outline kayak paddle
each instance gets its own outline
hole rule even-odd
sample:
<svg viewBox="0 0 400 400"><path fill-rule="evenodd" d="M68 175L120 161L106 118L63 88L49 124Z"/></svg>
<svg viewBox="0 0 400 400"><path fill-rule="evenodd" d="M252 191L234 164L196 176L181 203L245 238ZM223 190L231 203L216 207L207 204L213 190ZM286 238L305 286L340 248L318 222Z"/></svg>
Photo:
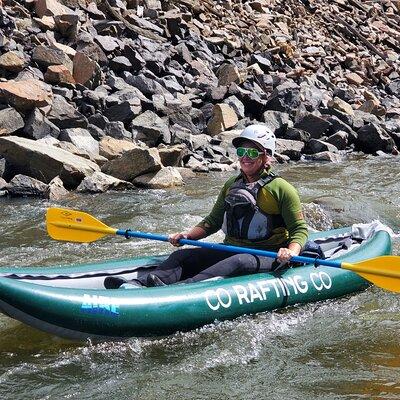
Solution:
<svg viewBox="0 0 400 400"><path fill-rule="evenodd" d="M137 231L119 229L111 228L89 214L80 211L58 208L48 208L46 216L46 222L48 234L54 239L62 241L66 241L86 243L95 241L111 234L123 236L127 238L132 237L148 239L169 242L168 236ZM331 260L315 259L310 257L294 256L291 261L309 264L320 265L345 269L355 272L375 285L387 290L396 292L400 292L400 256L382 256L355 263L350 263ZM186 239L182 239L178 242L183 245L189 245L217 250L226 251L234 253L243 253L275 258L278 254L274 252L242 247Z"/></svg>

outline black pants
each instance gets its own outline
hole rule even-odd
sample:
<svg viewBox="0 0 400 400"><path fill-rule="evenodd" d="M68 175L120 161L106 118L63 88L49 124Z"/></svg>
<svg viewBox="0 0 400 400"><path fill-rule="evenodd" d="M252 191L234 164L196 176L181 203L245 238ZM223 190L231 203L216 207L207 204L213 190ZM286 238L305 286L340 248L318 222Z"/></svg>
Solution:
<svg viewBox="0 0 400 400"><path fill-rule="evenodd" d="M247 254L234 254L234 253L202 248L191 248L189 249L180 249L174 252L164 261L151 272L157 276L166 284L170 284L178 282L183 282L187 283L200 281L218 276L227 277L270 271L273 266L274 259ZM136 279L146 286L147 276L143 276Z"/></svg>

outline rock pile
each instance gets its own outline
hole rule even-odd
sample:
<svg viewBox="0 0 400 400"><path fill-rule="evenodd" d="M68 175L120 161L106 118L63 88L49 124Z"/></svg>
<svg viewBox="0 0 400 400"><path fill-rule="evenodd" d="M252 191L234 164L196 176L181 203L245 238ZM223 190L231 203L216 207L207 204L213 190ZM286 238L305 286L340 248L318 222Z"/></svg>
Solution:
<svg viewBox="0 0 400 400"><path fill-rule="evenodd" d="M256 122L268 125L278 137L278 162L308 159L338 162L343 155L353 151L375 154L386 153L397 154L400 143L400 58L399 1L319 0L205 0L200 2L193 0L0 0L0 193L60 198L69 190L93 192L134 187L166 187L180 184L192 172L225 171L235 167L233 152L229 142L246 125Z"/></svg>

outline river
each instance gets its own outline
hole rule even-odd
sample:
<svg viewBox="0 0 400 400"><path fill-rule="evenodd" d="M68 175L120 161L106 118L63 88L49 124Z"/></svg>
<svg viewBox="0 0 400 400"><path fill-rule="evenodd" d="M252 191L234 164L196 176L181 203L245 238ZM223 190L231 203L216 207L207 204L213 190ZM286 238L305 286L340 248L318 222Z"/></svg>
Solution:
<svg viewBox="0 0 400 400"><path fill-rule="evenodd" d="M43 333L0 314L0 396L1 400L40 399L181 399L394 399L400 398L400 295L372 287L365 291L343 298L239 318L235 320L211 325L188 333L180 333L160 339L133 339L123 342L92 343L72 342ZM69 198L56 203L43 200L0 198L0 266L58 265L137 255L164 254L171 250L170 245L158 242L110 237L88 245L52 241L46 234L44 220L46 208L52 206L68 207L87 211L111 226L165 234L185 229L199 221L211 207L227 174L209 174L191 180L184 187L168 190L140 190L92 195L72 194ZM340 164L324 164L306 163L279 165L274 169L297 187L304 203L319 204L328 216L322 220L310 220L311 225L325 228L341 226L378 219L389 226L398 234L400 230L400 158L355 157ZM397 237L394 241L394 254L400 254L400 241ZM222 237L217 234L211 240L218 240Z"/></svg>

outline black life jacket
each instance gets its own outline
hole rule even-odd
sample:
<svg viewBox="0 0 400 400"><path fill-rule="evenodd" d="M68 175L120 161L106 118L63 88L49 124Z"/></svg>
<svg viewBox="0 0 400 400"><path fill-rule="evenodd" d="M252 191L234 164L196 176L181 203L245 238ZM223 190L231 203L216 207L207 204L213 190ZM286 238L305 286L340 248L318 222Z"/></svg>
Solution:
<svg viewBox="0 0 400 400"><path fill-rule="evenodd" d="M267 240L272 234L272 230L278 227L285 226L283 219L280 215L276 215L268 214L262 211L257 204L257 197L260 189L278 176L271 173L262 178L251 187L245 182L241 176L236 180L230 188L225 198L225 210L222 227L223 232L229 236L238 239L245 239L254 241Z"/></svg>

